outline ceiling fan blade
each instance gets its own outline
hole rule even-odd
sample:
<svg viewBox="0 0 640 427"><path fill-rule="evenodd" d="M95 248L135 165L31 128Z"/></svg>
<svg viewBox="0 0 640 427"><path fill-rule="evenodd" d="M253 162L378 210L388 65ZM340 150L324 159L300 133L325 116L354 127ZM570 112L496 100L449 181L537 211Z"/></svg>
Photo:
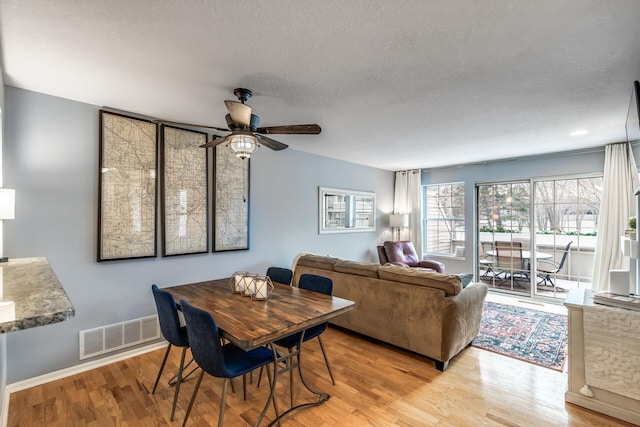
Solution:
<svg viewBox="0 0 640 427"><path fill-rule="evenodd" d="M235 123L244 127L249 127L251 120L251 107L245 104L236 101L224 100L225 104L234 123Z"/></svg>
<svg viewBox="0 0 640 427"><path fill-rule="evenodd" d="M215 135L214 134L214 139L199 147L203 148L215 147L227 141L228 138Z"/></svg>
<svg viewBox="0 0 640 427"><path fill-rule="evenodd" d="M303 125L294 125L282 126L260 127L255 131L261 134L317 134L321 133L321 127L316 124L307 124Z"/></svg>
<svg viewBox="0 0 640 427"><path fill-rule="evenodd" d="M285 144L270 138L266 137L262 135L254 135L257 137L261 144L269 148L277 151L285 149L289 146Z"/></svg>
<svg viewBox="0 0 640 427"><path fill-rule="evenodd" d="M158 120L153 120L153 123L159 124L172 125L182 126L195 127L203 128L212 129L220 131L225 131L225 132L229 131L229 129L212 126L196 124L181 122L162 120L156 119Z"/></svg>

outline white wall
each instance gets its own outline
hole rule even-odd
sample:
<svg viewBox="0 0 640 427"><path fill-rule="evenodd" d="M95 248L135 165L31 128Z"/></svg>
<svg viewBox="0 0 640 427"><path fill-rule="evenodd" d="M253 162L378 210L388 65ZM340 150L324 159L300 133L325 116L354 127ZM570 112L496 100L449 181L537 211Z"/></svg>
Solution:
<svg viewBox="0 0 640 427"><path fill-rule="evenodd" d="M11 383L78 364L78 331L153 314L155 310L150 289L152 282L163 286L224 277L237 270L263 273L269 265L289 266L297 252L327 254L348 259L377 262L376 245L389 230L385 215L392 211L394 173L317 156L290 149L276 152L263 147L251 158L250 223L250 250L234 252L96 263L98 191L98 107L5 86L5 184L16 189L16 218L5 226L5 254L12 258L39 256L47 258L75 306L77 316L69 321L9 334L7 338L8 368L7 382ZM378 233L318 235L318 185L377 192Z"/></svg>
<svg viewBox="0 0 640 427"><path fill-rule="evenodd" d="M4 394L6 383L6 372L7 368L6 363L6 335L2 334L0 337L0 402L4 402ZM3 138L3 126L4 120L3 116L4 108L4 87L2 70L0 67L0 188L3 187L3 162L2 158ZM3 244L4 237L0 237L0 245Z"/></svg>

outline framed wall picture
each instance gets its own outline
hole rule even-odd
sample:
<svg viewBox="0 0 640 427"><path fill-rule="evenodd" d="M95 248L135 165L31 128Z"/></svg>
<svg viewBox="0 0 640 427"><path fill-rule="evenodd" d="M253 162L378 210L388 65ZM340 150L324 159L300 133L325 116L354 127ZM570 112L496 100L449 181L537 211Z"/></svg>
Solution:
<svg viewBox="0 0 640 427"><path fill-rule="evenodd" d="M249 179L250 159L238 159L231 150L224 146L217 146L214 151L215 164L214 169L214 240L213 251L220 251L245 250L249 249Z"/></svg>
<svg viewBox="0 0 640 427"><path fill-rule="evenodd" d="M357 191L323 187L319 187L319 234L376 231L375 215L376 209L376 196L374 192Z"/></svg>
<svg viewBox="0 0 640 427"><path fill-rule="evenodd" d="M169 126L161 126L161 174L162 202L161 206L162 230L162 256L166 256L201 253L209 252L208 201L208 163L207 150L199 147L207 142L207 133L192 131Z"/></svg>
<svg viewBox="0 0 640 427"><path fill-rule="evenodd" d="M156 230L157 154L157 125L149 121L101 110L100 117L99 187L98 248L97 260L102 261L156 256Z"/></svg>

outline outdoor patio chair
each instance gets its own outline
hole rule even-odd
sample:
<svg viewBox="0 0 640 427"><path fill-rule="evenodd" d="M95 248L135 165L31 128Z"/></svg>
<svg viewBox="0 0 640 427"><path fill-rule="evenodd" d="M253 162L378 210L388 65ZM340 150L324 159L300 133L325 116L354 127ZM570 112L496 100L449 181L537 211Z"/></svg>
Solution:
<svg viewBox="0 0 640 427"><path fill-rule="evenodd" d="M551 276L559 273L563 268L573 241L570 241L566 246L560 262L555 262L551 260L541 260L538 262L536 274L541 280L537 284L537 286L549 286L559 292L563 292L566 290L555 285Z"/></svg>
<svg viewBox="0 0 640 427"><path fill-rule="evenodd" d="M484 271L480 277L487 277L492 278L495 274L493 269L496 261L495 256L495 251L493 247L493 242L482 242L478 248L478 258L479 268Z"/></svg>
<svg viewBox="0 0 640 427"><path fill-rule="evenodd" d="M520 286L517 282L518 278L529 280L529 274L522 255L522 242L502 241L495 241L496 259L495 267L498 270L493 277L499 277L503 275L501 283L510 279L513 278L516 286Z"/></svg>

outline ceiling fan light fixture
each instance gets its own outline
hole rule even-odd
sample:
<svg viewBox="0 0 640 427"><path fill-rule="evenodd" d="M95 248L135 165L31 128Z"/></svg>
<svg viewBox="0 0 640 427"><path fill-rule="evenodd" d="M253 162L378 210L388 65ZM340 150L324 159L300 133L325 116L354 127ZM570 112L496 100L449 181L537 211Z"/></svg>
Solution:
<svg viewBox="0 0 640 427"><path fill-rule="evenodd" d="M255 153L259 147L256 136L250 135L241 134L239 135L232 135L228 138L229 142L228 142L227 146L235 155L237 157L241 159L246 159L250 158L251 154Z"/></svg>

